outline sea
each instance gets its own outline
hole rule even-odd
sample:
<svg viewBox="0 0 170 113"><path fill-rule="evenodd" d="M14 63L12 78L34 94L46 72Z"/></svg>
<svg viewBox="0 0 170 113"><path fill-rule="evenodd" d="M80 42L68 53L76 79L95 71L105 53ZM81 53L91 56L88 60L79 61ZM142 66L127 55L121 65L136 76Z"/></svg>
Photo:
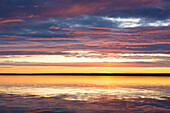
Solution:
<svg viewBox="0 0 170 113"><path fill-rule="evenodd" d="M28 76L22 75L18 76L14 75L0 75L0 113L170 113L170 77L166 76L59 76L43 75L35 76L37 75Z"/></svg>

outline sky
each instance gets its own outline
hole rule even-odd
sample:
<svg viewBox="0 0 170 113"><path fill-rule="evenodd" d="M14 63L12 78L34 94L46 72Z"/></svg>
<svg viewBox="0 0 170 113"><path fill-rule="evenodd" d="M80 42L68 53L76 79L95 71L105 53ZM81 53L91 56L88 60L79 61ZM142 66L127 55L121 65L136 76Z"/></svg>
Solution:
<svg viewBox="0 0 170 113"><path fill-rule="evenodd" d="M0 73L170 73L170 15L169 0L127 0L102 0L1 0L0 3Z"/></svg>

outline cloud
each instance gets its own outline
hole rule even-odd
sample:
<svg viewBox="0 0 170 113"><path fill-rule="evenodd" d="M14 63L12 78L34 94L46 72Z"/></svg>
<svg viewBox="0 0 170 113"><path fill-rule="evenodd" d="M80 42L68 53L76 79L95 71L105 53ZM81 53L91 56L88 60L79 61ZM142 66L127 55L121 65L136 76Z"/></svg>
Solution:
<svg viewBox="0 0 170 113"><path fill-rule="evenodd" d="M5 66L56 66L71 67L104 67L102 68L107 67L170 67L168 63L164 62L165 63L143 63L145 62L131 63L128 62L124 63L118 63L120 62L116 63L37 63L21 62L3 62L5 63L0 63L0 65L4 67Z"/></svg>
<svg viewBox="0 0 170 113"><path fill-rule="evenodd" d="M99 0L86 0L82 1L78 0L52 0L44 1L40 0L32 1L25 0L21 1L17 0L16 1L10 0L6 1L2 0L0 2L0 25L0 55L60 55L64 57L89 58L104 58L108 61L109 54L169 54L170 50L169 46L170 42L169 37L169 28L170 28L168 0L156 0L152 1L146 0L129 0L127 3L123 0L111 0L107 1ZM127 60L131 59L131 61L139 63L141 57L141 61L149 59L148 63L153 61L150 56L129 56ZM167 60L167 57L158 56L154 56L154 59L160 59L155 62L161 62L160 60ZM83 54L79 51L92 51L87 54ZM127 56L122 56L119 58L127 58Z"/></svg>
<svg viewBox="0 0 170 113"><path fill-rule="evenodd" d="M169 26L170 24L170 22L167 20L159 21L161 20L152 20L152 23L150 19L136 18L119 18L121 17L117 18L105 17L101 17L105 20L107 20L112 22L113 24L114 25L115 25L114 23L119 23L118 27L121 28L128 28L143 27L154 27L158 26L160 27L165 26Z"/></svg>
<svg viewBox="0 0 170 113"><path fill-rule="evenodd" d="M50 29L60 29L60 27L51 26L51 27L48 28Z"/></svg>
<svg viewBox="0 0 170 113"><path fill-rule="evenodd" d="M137 17L158 18L159 19L168 18L169 16L169 9L168 7L169 1L165 0L156 0L152 1L146 0L139 0L137 1L133 0L129 0L128 3L123 0L111 0L107 1L99 0L92 0L94 1L88 0L83 1L73 0L66 0L64 1L60 0L54 1L56 0L41 1L43 0L30 1L26 0L20 1L15 1L9 0L8 2L4 0L1 0L0 5L1 3L0 13L2 18L7 17L13 18L14 17L23 17L33 15L37 15L41 17L71 17L81 15L102 15L114 17L126 17L130 16Z"/></svg>
<svg viewBox="0 0 170 113"><path fill-rule="evenodd" d="M19 19L8 19L6 20L0 20L0 24L13 22L23 22L25 20Z"/></svg>
<svg viewBox="0 0 170 113"><path fill-rule="evenodd" d="M105 54L112 53L131 53L129 52L136 53L169 53L169 46L166 46L170 43L169 40L169 26L149 27L119 28L118 26L112 27L111 22L108 27L106 24L101 24L102 20L105 23L109 20L106 21L101 18L94 16L91 21L90 16L83 16L74 18L58 20L59 19L48 20L43 22L28 24L22 24L24 25L18 24L14 25L12 28L8 26L8 31L4 31L0 33L1 36L0 41L1 39L0 46L1 50L1 54L58 54L55 52L79 50L84 51L95 51L99 53L103 52ZM128 21L128 18L126 19L119 18L115 20L120 22ZM71 26L76 23L81 24L81 27L73 27ZM52 25L54 23L53 27L58 29L49 29ZM140 19L134 20L134 22L142 21ZM94 20L96 24L91 24ZM96 22L95 19L99 19ZM14 52L8 52L12 50ZM85 27L90 26L92 27ZM28 51L33 51L31 52Z"/></svg>
<svg viewBox="0 0 170 113"><path fill-rule="evenodd" d="M78 66L85 67L124 67L128 66L133 67L157 67L161 66L168 67L170 66L169 64L170 60L169 58L169 54L110 54L103 56L101 55L103 54L96 54L95 52L91 51L65 51L61 53L58 53L58 55L42 55L39 53L36 55L28 55L30 54L24 55L3 55L0 60L0 65L19 66L63 66L80 67Z"/></svg>

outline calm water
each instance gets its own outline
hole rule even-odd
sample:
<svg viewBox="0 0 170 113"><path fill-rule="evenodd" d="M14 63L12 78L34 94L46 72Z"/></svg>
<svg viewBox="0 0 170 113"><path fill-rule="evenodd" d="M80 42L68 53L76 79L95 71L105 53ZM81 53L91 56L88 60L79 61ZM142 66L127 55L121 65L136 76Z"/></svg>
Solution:
<svg viewBox="0 0 170 113"><path fill-rule="evenodd" d="M146 77L138 76L140 77L120 76L59 76L0 76L0 112L5 113L54 113L58 112L63 113L112 113L125 113L123 112L132 113L166 113L170 113L170 77Z"/></svg>

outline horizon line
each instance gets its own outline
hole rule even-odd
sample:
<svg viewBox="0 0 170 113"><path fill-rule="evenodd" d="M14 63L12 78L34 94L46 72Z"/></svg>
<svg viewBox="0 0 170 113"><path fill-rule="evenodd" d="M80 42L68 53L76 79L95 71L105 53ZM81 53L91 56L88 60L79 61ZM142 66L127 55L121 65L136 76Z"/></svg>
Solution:
<svg viewBox="0 0 170 113"><path fill-rule="evenodd" d="M64 76L168 76L170 77L169 75L170 73L0 73L0 76L4 75L6 76L11 75L22 76L26 75L33 76L46 76L44 75L49 76L61 76L59 75Z"/></svg>

